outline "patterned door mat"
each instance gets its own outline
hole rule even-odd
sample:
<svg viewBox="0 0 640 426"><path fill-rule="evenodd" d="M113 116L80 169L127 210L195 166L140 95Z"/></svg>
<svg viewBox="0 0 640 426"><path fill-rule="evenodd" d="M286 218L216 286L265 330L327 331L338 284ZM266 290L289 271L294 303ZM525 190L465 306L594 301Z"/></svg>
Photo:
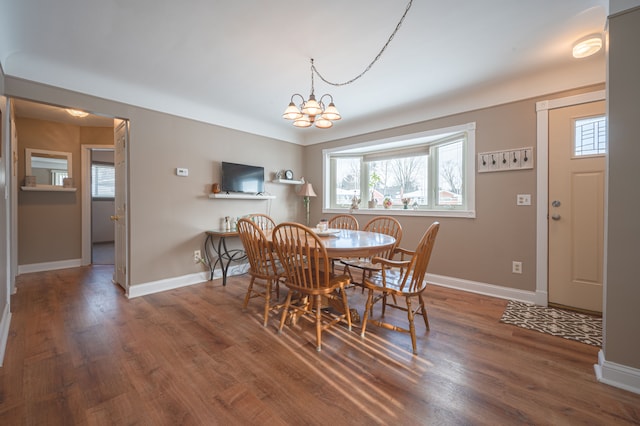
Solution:
<svg viewBox="0 0 640 426"><path fill-rule="evenodd" d="M499 322L515 325L519 327L557 336L595 346L602 347L602 318L566 310L539 306L516 301L510 300Z"/></svg>

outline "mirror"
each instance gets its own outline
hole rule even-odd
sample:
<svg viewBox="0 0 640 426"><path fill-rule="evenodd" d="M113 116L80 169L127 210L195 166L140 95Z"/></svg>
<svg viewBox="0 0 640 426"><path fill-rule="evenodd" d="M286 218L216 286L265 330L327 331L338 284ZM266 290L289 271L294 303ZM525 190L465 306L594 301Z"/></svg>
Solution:
<svg viewBox="0 0 640 426"><path fill-rule="evenodd" d="M64 183L64 178L72 178L72 154L69 152L62 152L25 148L26 176L35 176L36 186L51 186L62 187Z"/></svg>

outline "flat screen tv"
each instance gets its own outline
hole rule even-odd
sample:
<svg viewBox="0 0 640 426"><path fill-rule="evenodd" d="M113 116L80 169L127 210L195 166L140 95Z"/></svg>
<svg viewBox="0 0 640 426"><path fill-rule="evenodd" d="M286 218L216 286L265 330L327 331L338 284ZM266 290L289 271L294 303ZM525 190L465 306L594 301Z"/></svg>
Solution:
<svg viewBox="0 0 640 426"><path fill-rule="evenodd" d="M221 192L228 192L245 193L256 194L260 194L264 192L264 167L225 162L221 162Z"/></svg>

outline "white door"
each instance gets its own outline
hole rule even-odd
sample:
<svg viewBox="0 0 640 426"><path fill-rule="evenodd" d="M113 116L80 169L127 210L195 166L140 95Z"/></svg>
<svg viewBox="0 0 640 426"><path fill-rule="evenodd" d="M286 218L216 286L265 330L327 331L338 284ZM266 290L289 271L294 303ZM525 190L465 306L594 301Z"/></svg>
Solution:
<svg viewBox="0 0 640 426"><path fill-rule="evenodd" d="M111 217L115 224L115 232L114 245L115 253L114 280L128 292L128 259L127 228L128 224L127 203L127 166L126 164L128 144L128 121L123 121L117 120L114 136L115 196L115 215Z"/></svg>
<svg viewBox="0 0 640 426"><path fill-rule="evenodd" d="M600 101L550 110L549 116L549 204L548 208L549 274L549 303L602 313L603 285L604 222L606 133L605 102Z"/></svg>

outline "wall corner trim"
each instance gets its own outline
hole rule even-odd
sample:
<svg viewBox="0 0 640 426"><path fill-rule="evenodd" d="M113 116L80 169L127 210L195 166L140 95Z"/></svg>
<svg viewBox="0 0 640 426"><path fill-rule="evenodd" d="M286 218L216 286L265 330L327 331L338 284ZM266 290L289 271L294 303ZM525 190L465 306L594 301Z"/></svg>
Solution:
<svg viewBox="0 0 640 426"><path fill-rule="evenodd" d="M600 350L598 354L598 363L594 365L594 368L597 380L602 383L626 390L640 395L640 369L630 367L608 361L605 360L605 356L603 350Z"/></svg>

